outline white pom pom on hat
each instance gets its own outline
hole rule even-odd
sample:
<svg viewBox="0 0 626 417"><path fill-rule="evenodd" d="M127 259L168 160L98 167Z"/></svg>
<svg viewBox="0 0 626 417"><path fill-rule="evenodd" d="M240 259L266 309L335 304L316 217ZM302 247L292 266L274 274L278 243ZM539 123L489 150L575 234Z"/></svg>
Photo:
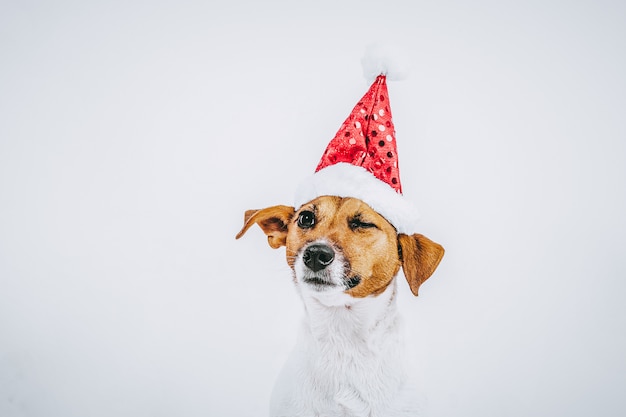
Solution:
<svg viewBox="0 0 626 417"><path fill-rule="evenodd" d="M373 45L368 48L362 62L364 74L369 79L375 79L363 97L358 102L327 147L313 175L301 182L296 191L295 206L298 210L305 203L318 197L326 195L361 199L389 221L400 233L411 234L416 232L416 226L419 216L413 205L402 195L395 133L386 81L389 76L397 80L405 78L408 74L408 67L406 59L400 58L401 54L393 54L399 49Z"/></svg>
<svg viewBox="0 0 626 417"><path fill-rule="evenodd" d="M363 69L363 74L368 82L372 82L378 76L382 74L386 76L389 81L399 81L407 78L410 72L410 65L408 55L404 49L398 45L387 45L378 43L369 45L366 49L361 62Z"/></svg>

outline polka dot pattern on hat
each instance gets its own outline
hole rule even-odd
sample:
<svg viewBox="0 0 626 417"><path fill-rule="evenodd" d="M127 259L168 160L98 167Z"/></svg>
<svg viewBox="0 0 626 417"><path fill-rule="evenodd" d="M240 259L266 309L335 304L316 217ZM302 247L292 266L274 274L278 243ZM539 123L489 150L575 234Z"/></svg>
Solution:
<svg viewBox="0 0 626 417"><path fill-rule="evenodd" d="M326 149L317 167L316 172L326 167L340 162L344 162L363 167L370 172L377 178L388 184L398 193L402 192L399 173L395 132L389 102L385 75L379 75L370 88L354 108Z"/></svg>

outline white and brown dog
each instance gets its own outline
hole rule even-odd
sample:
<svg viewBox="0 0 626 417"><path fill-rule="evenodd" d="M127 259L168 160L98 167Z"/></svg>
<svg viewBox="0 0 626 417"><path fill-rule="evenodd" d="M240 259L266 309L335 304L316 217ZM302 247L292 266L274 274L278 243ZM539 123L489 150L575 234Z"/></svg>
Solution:
<svg viewBox="0 0 626 417"><path fill-rule="evenodd" d="M300 416L341 417L353 416L374 417L415 416L418 407L416 395L408 381L398 314L396 307L396 277L401 267L412 291L416 295L421 284L434 272L444 253L442 246L419 234L408 235L400 233L381 215L360 199L331 196L321 196L302 205L297 211L291 206L277 206L245 212L245 224L236 238L240 237L256 222L264 232L272 249L286 246L287 262L293 271L293 279L304 303L305 315L297 345L281 374L273 391L270 416L291 417Z"/></svg>
<svg viewBox="0 0 626 417"><path fill-rule="evenodd" d="M277 206L246 212L243 227L237 236L241 237L253 224L259 225L266 235L272 248L286 247L286 258L305 308L305 315L297 345L279 377L272 396L270 416L277 417L406 417L417 415L419 397L411 385L406 367L403 339L396 306L397 276L401 267L413 293L417 296L419 287L434 272L444 253L442 246L415 232L417 215L413 207L401 194L394 126L391 117L385 72L374 72L376 79L329 144L314 175L302 182L296 191L294 206ZM373 60L372 70L378 71L383 67Z"/></svg>

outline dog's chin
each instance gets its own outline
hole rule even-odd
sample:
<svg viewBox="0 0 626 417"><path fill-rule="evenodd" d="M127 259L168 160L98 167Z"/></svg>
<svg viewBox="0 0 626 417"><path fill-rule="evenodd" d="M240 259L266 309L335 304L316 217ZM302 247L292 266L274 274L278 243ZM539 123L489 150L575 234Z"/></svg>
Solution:
<svg viewBox="0 0 626 417"><path fill-rule="evenodd" d="M347 293L348 286L343 279L338 279L338 282L330 282L324 278L320 278L314 274L302 276L302 279L296 279L302 285L299 285L301 293L306 299L315 300L315 304L328 307L336 307L349 305L354 301L352 296Z"/></svg>
<svg viewBox="0 0 626 417"><path fill-rule="evenodd" d="M330 277L325 274L315 273L311 271L305 271L301 277L298 281L302 282L306 287L312 290L319 292L323 292L331 290L337 286Z"/></svg>
<svg viewBox="0 0 626 417"><path fill-rule="evenodd" d="M359 276L335 278L334 279L325 273L316 273L307 269L299 278L297 275L297 281L302 283L305 286L307 290L318 293L325 292L333 292L342 293L355 287L361 282L361 278Z"/></svg>

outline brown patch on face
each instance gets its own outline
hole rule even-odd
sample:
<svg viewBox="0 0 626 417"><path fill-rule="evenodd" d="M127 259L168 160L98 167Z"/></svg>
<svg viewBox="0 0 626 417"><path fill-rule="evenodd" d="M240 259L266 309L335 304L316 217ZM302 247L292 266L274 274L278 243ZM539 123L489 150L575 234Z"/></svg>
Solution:
<svg viewBox="0 0 626 417"><path fill-rule="evenodd" d="M286 251L287 263L293 268L296 255L306 244L319 239L325 239L337 250L341 252L347 263L346 279L360 282L345 292L358 298L381 294L387 287L398 272L401 265L398 253L398 247L396 230L387 220L359 199L322 196L304 205L291 218L286 239Z"/></svg>

